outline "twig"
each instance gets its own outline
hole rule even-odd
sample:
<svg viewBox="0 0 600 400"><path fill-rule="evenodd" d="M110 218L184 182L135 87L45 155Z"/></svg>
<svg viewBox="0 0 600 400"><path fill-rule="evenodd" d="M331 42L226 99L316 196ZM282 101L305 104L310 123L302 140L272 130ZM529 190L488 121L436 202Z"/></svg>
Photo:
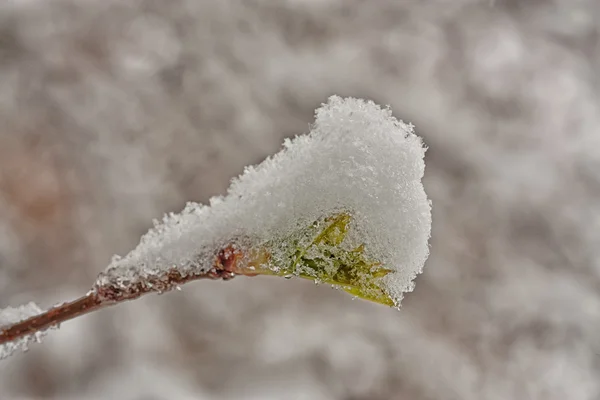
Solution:
<svg viewBox="0 0 600 400"><path fill-rule="evenodd" d="M151 276L128 286L109 285L105 286L94 286L86 295L75 300L55 306L44 312L13 324L0 328L0 346L5 344L47 329L58 326L62 323L80 316L114 305L138 298L149 293L163 293L190 282L201 279L224 280L229 280L238 275L245 275L250 276L254 274L244 272L237 264L239 253L231 247L227 247L219 253L215 260L213 267L209 270L201 273L183 275L176 267L159 276Z"/></svg>

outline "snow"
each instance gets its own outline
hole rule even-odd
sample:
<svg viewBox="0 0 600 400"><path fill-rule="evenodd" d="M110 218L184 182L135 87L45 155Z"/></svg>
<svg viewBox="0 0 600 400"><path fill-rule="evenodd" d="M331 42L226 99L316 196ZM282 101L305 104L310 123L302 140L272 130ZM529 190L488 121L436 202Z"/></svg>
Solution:
<svg viewBox="0 0 600 400"><path fill-rule="evenodd" d="M98 279L96 287L112 285L125 288L143 281L149 276L159 276L175 266L184 274L207 272L212 267L215 256L219 250L232 243L244 249L269 249L273 258L269 267L276 269L291 246L302 240L298 233L315 222L340 213L347 213L352 217L345 245L350 249L364 244L366 256L392 272L386 275L379 284L393 301L394 305L399 306L404 293L412 290L414 277L421 272L428 254L428 242L431 226L431 209L421 181L424 173L424 148L421 138L415 134L412 126L397 120L388 108L382 108L370 101L333 96L316 111L316 119L310 133L285 141L283 150L255 167L247 167L241 176L233 180L226 196L212 197L210 207L190 202L180 214L169 214L142 238L138 247L123 258L116 256L105 272Z"/></svg>
<svg viewBox="0 0 600 400"><path fill-rule="evenodd" d="M42 312L42 309L31 301L30 303L15 307L8 307L0 310L0 328L19 322ZM10 356L19 350L23 351L27 351L30 343L35 342L40 342L45 333L46 332L38 332L34 334L26 336L15 341L0 345L0 360Z"/></svg>
<svg viewBox="0 0 600 400"><path fill-rule="evenodd" d="M208 390L210 400L245 399L251 386L254 397L353 399L480 399L587 400L600 398L600 317L600 228L600 93L597 30L600 4L597 0L497 1L493 8L485 1L426 2L339 0L298 0L277 2L62 0L33 2L24 8L3 1L2 14L6 18L0 99L4 128L0 134L0 175L27 188L24 204L3 183L0 196L0 307L21 304L25 294L42 306L79 295L115 253L124 254L136 246L152 218L181 209L190 198L208 205L209 196L226 193L230 178L279 149L284 136L305 132L315 107L331 93L371 98L380 104L390 104L397 115L414 123L427 145L425 188L434 205L431 253L414 293L403 300L401 313L364 301L350 302L345 294L300 279L258 278L193 284L167 296L151 296L67 323L29 352L0 363L0 399L138 400L152 392L156 399L182 400L181 386L202 398ZM40 189L37 178L57 165L61 210L57 217L36 222L20 211ZM156 74L132 74L122 49L138 47ZM174 34L181 50L147 47L144 38L170 39ZM139 19L152 18L139 29L158 29L139 35L127 31ZM163 378L139 370L155 364ZM589 18L569 18L582 9ZM174 55L168 63L154 52ZM72 335L83 343L68 347ZM152 21L158 16L172 31ZM338 353L352 346L345 358Z"/></svg>

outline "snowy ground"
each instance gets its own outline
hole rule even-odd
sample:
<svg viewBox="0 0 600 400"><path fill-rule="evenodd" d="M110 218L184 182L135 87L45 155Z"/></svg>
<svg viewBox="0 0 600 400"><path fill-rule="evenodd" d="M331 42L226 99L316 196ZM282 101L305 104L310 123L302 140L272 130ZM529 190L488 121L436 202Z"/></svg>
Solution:
<svg viewBox="0 0 600 400"><path fill-rule="evenodd" d="M306 399L375 400L600 399L600 41L600 4L595 0L516 1L268 0L136 0L11 0L0 4L0 306L15 305L32 300L44 305L75 297L87 289L114 253L126 253L162 212L179 210L187 200L203 201L226 190L230 178L278 149L283 138L307 131L314 109L331 94L360 96L391 105L397 116L414 124L429 146L425 184L434 204L432 254L414 292L406 298L401 313L301 281L261 278L192 284L179 293L150 297L66 324L29 352L0 363L0 398L69 400Z"/></svg>

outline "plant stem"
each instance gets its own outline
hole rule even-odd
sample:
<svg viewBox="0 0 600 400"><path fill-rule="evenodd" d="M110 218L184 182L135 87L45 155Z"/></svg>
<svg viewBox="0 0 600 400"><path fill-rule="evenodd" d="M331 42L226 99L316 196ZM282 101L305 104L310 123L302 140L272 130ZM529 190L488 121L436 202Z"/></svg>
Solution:
<svg viewBox="0 0 600 400"><path fill-rule="evenodd" d="M43 331L49 328L57 326L63 322L99 309L105 306L98 298L96 293L91 292L73 301L56 306L42 313L8 326L4 327L0 330L0 345L11 342L23 337L31 335L39 331Z"/></svg>
<svg viewBox="0 0 600 400"><path fill-rule="evenodd" d="M206 279L218 280L219 279L228 280L238 275L251 275L250 273L245 274L243 269L239 268L236 262L240 255L229 247L220 252L215 261L213 268L204 272L183 275L178 269L174 267L159 276L150 276L139 280L127 286L112 284L101 286L96 285L84 296L72 301L55 306L39 314L18 322L0 328L0 346L5 344L50 328L59 326L61 323L106 307L136 299L148 293L163 293L195 280Z"/></svg>

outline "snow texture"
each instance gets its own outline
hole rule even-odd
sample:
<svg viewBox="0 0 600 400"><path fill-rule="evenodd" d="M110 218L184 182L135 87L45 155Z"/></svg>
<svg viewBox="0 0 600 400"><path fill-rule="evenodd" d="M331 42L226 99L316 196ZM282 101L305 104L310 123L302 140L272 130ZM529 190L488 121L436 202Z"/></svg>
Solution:
<svg viewBox="0 0 600 400"><path fill-rule="evenodd" d="M331 94L374 99L415 124L427 147L424 186L434 206L430 256L414 291L402 300L402 313L365 301L348 302L349 297L299 279L259 278L189 284L180 293L144 297L128 304L72 320L29 351L0 363L0 399L5 400L43 399L52 400L245 400L249 399L324 400L600 400L600 84L599 0L491 1L235 0L56 0L0 1L0 257L0 304L55 304L82 294L113 253L124 254L135 247L156 216L181 209L190 198L208 205L209 197L226 193L230 179L278 150L284 138L306 131L316 107Z"/></svg>
<svg viewBox="0 0 600 400"><path fill-rule="evenodd" d="M212 197L209 207L190 202L181 214L169 214L141 239L140 246L123 258L116 257L106 271L98 278L97 287L113 285L124 288L144 282L148 276L159 276L175 266L185 275L205 272L212 268L216 253L232 242L247 249L271 249L275 257L293 243L283 238L294 237L294 233L320 219L343 211L352 215L352 223L348 237L348 245L354 248L364 244L367 255L393 272L383 277L382 288L398 307L405 291L412 291L414 277L421 272L428 253L428 242L431 226L431 209L421 182L424 172L424 148L421 138L414 134L413 127L395 119L390 109L381 107L370 101L333 96L316 113L316 121L309 134L286 140L282 151L255 167L247 167L242 175L233 181L226 196Z"/></svg>
<svg viewBox="0 0 600 400"><path fill-rule="evenodd" d="M15 307L8 307L0 310L0 328L16 323L36 315L42 312L42 309L31 301L30 303ZM0 360L8 357L18 351L27 351L30 343L35 342L40 342L46 331L42 332L38 332L32 335L26 336L15 341L0 345Z"/></svg>

